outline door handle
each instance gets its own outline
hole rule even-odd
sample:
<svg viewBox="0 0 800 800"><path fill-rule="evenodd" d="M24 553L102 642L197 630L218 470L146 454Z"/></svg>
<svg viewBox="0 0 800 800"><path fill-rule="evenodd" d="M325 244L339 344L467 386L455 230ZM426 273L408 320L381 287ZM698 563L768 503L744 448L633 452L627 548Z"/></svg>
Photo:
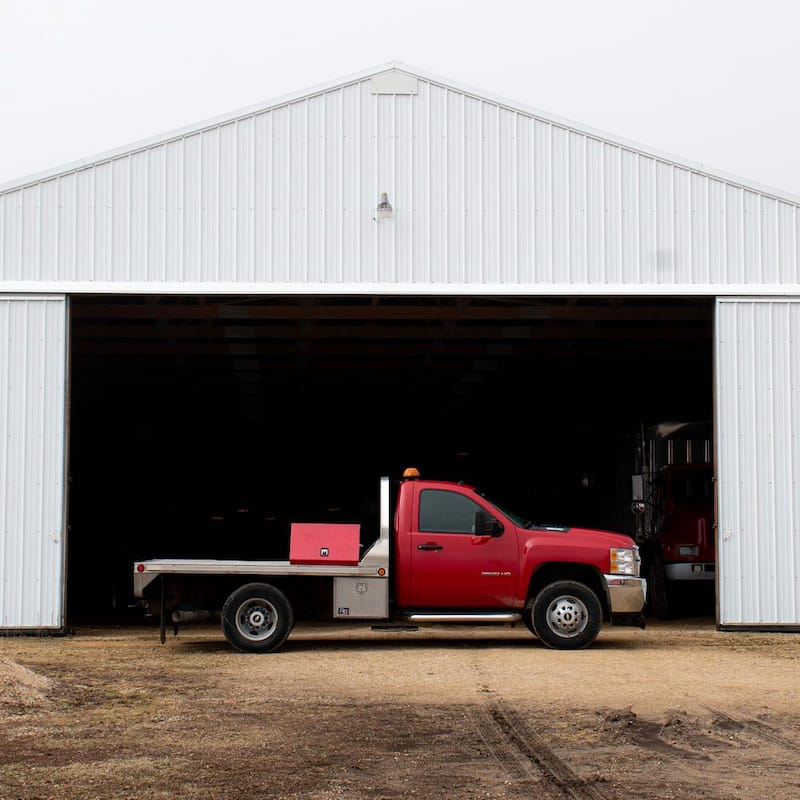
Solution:
<svg viewBox="0 0 800 800"><path fill-rule="evenodd" d="M431 551L440 550L444 549L442 545L437 544L433 543L426 544L421 544L416 547L420 550Z"/></svg>

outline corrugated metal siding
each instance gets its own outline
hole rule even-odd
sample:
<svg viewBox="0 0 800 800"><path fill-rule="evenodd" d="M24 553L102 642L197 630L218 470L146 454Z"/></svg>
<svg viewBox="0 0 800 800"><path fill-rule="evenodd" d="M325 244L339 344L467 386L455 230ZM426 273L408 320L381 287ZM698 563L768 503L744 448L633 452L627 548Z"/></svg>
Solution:
<svg viewBox="0 0 800 800"><path fill-rule="evenodd" d="M0 628L61 628L63 624L64 552L64 510L66 315L65 298L13 298L0 296L0 462Z"/></svg>
<svg viewBox="0 0 800 800"><path fill-rule="evenodd" d="M603 290L660 293L717 287L786 287L794 292L800 279L800 205L443 85L420 78L416 95L373 94L367 78L0 194L0 281L70 282L85 289L89 283L139 283L339 285L484 286L566 291ZM394 221L375 222L375 205L384 190L395 208Z"/></svg>
<svg viewBox="0 0 800 800"><path fill-rule="evenodd" d="M720 625L800 625L800 301L742 299L718 301L716 360L717 384L719 571Z"/></svg>

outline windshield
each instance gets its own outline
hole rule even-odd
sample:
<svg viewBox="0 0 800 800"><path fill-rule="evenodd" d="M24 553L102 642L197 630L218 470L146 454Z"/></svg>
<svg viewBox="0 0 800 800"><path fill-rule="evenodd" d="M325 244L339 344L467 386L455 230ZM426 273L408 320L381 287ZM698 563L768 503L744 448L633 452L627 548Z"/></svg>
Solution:
<svg viewBox="0 0 800 800"><path fill-rule="evenodd" d="M713 470L709 467L704 469L676 471L671 476L670 491L673 502L678 506L685 506L709 503L713 500Z"/></svg>
<svg viewBox="0 0 800 800"><path fill-rule="evenodd" d="M483 494L482 492L479 492L480 496L482 497L490 503L501 512L517 526L525 528L531 526L533 523L520 515L507 509L503 504L499 503Z"/></svg>

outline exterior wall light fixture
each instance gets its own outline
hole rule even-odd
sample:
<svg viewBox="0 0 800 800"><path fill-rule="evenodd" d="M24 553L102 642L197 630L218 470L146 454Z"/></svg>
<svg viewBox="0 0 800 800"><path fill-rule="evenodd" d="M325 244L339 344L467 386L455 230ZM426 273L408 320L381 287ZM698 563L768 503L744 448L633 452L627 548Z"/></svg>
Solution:
<svg viewBox="0 0 800 800"><path fill-rule="evenodd" d="M377 206L377 213L376 220L379 222L383 220L388 220L392 219L394 213L393 208L388 199L388 192L382 192L380 196L380 200Z"/></svg>

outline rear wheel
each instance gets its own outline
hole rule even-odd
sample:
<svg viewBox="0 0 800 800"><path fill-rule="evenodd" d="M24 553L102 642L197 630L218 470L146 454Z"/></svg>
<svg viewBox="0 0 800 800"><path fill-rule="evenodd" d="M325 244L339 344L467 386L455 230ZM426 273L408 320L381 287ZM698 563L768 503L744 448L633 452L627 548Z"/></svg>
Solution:
<svg viewBox="0 0 800 800"><path fill-rule="evenodd" d="M278 589L270 584L260 583L251 583L238 588L227 598L222 611L222 626L225 637L232 646L242 652L262 653L274 651L283 644L294 626L294 613L286 596Z"/></svg>
<svg viewBox="0 0 800 800"><path fill-rule="evenodd" d="M596 594L584 584L576 581L566 580L551 583L538 593L529 612L529 627L546 646L555 649L579 649L587 646L595 640L601 629L603 618L602 606Z"/></svg>

